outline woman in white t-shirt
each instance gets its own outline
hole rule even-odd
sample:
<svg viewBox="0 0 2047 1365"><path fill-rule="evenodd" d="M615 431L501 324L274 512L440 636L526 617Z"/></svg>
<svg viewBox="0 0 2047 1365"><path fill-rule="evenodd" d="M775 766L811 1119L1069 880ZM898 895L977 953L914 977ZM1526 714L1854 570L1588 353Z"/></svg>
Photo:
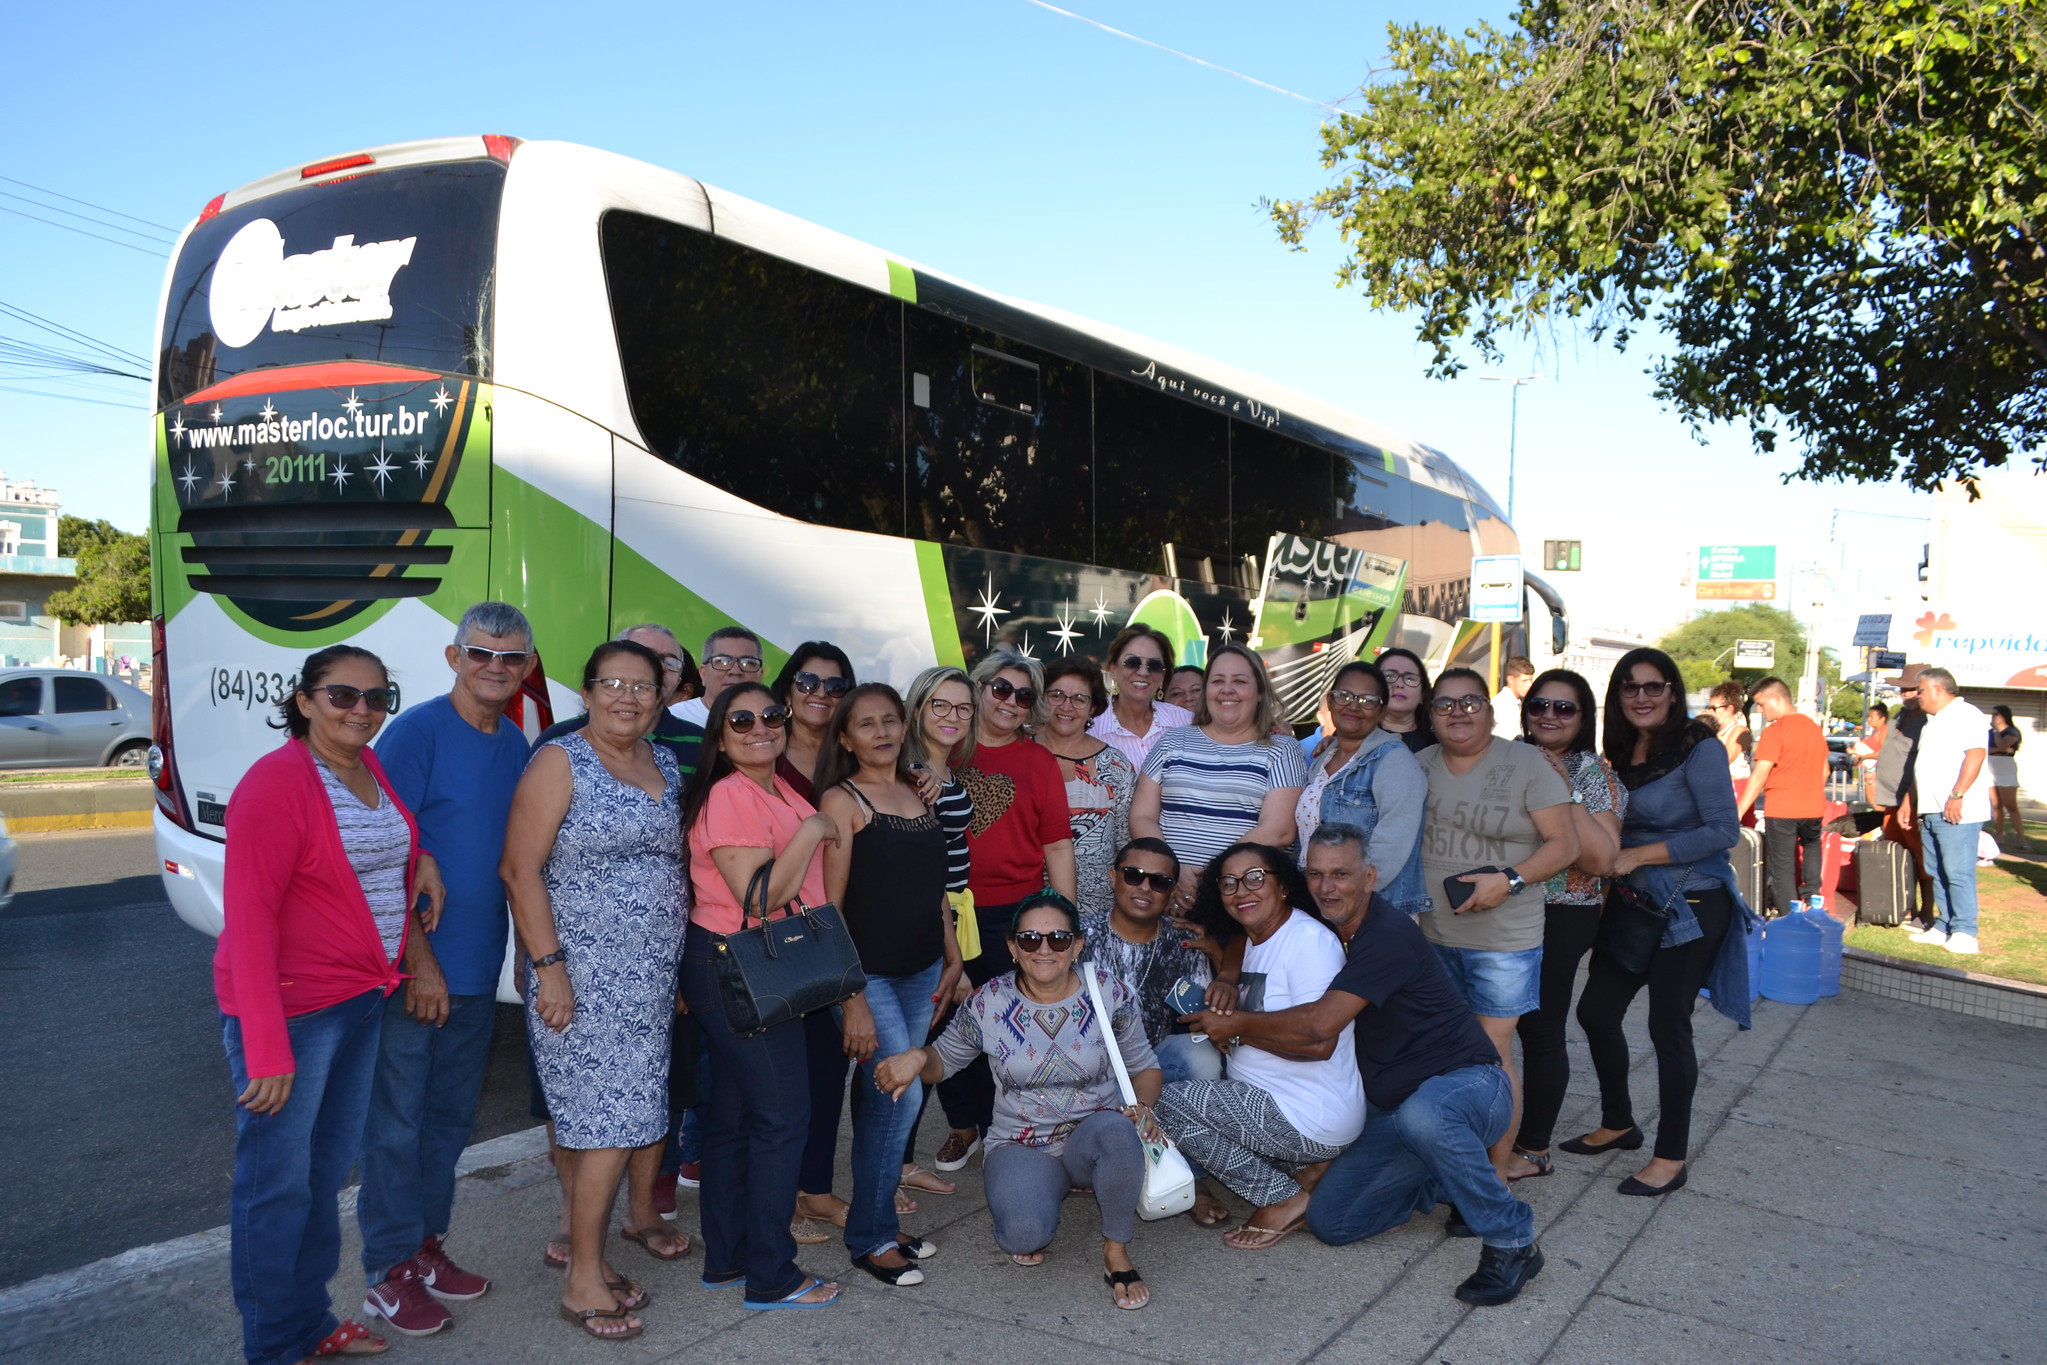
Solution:
<svg viewBox="0 0 2047 1365"><path fill-rule="evenodd" d="M1283 1056L1246 1043L1230 1050L1227 1079L1177 1082L1164 1088L1156 1108L1159 1121L1190 1157L1256 1208L1247 1223L1223 1236L1236 1249L1263 1250L1304 1224L1309 1195L1323 1168L1362 1132L1366 1109L1348 1024L1317 1059ZM1311 910L1315 903L1292 859L1280 850L1253 842L1228 847L1202 877L1192 918L1220 941L1245 937L1242 983L1244 1009L1271 1012L1319 1000L1344 962L1344 949L1334 930Z"/></svg>

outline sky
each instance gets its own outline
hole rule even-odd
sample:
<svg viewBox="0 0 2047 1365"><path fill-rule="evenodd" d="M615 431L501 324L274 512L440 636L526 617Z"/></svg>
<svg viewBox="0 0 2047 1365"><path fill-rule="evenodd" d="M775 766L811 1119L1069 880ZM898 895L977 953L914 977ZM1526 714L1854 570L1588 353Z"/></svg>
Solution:
<svg viewBox="0 0 2047 1365"><path fill-rule="evenodd" d="M1281 246L1258 202L1318 188L1321 107L1116 35L1028 0L870 0L742 6L670 4L295 7L33 6L14 13L0 128L0 301L147 356L166 262L139 237L122 247L18 216L25 213L105 233L51 208L180 227L213 195L281 168L378 144L461 132L577 141L683 172L998 292L1051 304L1172 342L1347 407L1448 453L1506 502L1510 386L1427 380L1411 317L1373 311L1334 283L1341 246L1324 230L1300 253ZM1586 571L1554 575L1579 623L1658 634L1694 605L1680 579L1701 544L1777 545L1781 565L1827 566L1783 590L1837 629L1911 575L1932 499L1899 486L1781 484L1793 458L1755 456L1745 429L1715 430L1704 444L1652 399L1645 352L1621 356L1565 333L1561 346L1513 345L1499 375L1545 375L1519 391L1515 520L1531 557L1547 537L1584 541ZM1507 3L1243 3L1070 0L1065 9L1317 101L1336 102L1384 69L1388 23L1505 23ZM0 470L58 488L68 512L144 528L149 448L145 385L107 379L52 382L0 363ZM8 317L0 335L51 340Z"/></svg>

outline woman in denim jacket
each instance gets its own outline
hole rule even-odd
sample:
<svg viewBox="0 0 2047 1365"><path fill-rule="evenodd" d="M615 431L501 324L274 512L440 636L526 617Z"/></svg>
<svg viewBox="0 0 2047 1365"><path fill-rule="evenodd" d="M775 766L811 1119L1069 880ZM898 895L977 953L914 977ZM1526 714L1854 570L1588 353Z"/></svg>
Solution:
<svg viewBox="0 0 2047 1365"><path fill-rule="evenodd" d="M1352 824L1367 835L1367 859L1377 872L1379 893L1408 914L1419 914L1432 906L1424 889L1419 844L1428 788L1421 769L1398 735L1378 728L1388 692L1381 670L1371 662L1355 661L1339 670L1326 700L1333 727L1311 756L1309 777L1296 814L1302 859L1309 837L1321 822Z"/></svg>
<svg viewBox="0 0 2047 1365"><path fill-rule="evenodd" d="M1713 1007L1745 1029L1751 1024L1745 938L1753 919L1738 891L1728 852L1740 835L1725 753L1712 726L1687 718L1678 666L1662 651L1643 648L1622 656L1608 685L1603 750L1630 792L1612 875L1625 879L1649 902L1670 911L1670 922L1645 974L1631 973L1595 950L1577 1015L1588 1041L1602 1094L1602 1127L1558 1146L1577 1154L1639 1149L1645 1138L1633 1121L1628 1086L1629 1052L1622 1021L1632 999L1646 985L1649 991L1649 1032L1658 1062L1660 1110L1653 1160L1618 1187L1623 1194L1658 1197L1685 1185L1691 1107L1699 1073L1690 1020L1701 986L1710 987Z"/></svg>

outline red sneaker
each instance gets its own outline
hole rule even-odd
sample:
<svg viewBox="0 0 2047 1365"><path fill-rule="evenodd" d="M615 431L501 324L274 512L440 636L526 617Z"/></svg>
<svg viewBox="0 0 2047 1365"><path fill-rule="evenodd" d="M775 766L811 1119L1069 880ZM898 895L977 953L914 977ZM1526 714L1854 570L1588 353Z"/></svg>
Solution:
<svg viewBox="0 0 2047 1365"><path fill-rule="evenodd" d="M674 1173L658 1173L653 1184L653 1199L656 1210L662 1218L671 1220L676 1217L676 1190L679 1177Z"/></svg>
<svg viewBox="0 0 2047 1365"><path fill-rule="evenodd" d="M410 1336L426 1336L452 1326L452 1316L429 1293L421 1269L413 1259L392 1267L385 1280L370 1289L363 1302L364 1315L371 1318L383 1318L395 1332Z"/></svg>
<svg viewBox="0 0 2047 1365"><path fill-rule="evenodd" d="M491 1287L491 1280L458 1267L446 1254L442 1237L429 1237L411 1262L420 1270L424 1284L435 1297L449 1301L467 1301L482 1297Z"/></svg>
<svg viewBox="0 0 2047 1365"><path fill-rule="evenodd" d="M701 1164L697 1162L686 1162L681 1164L677 1173L677 1182L681 1187L694 1189L700 1187L701 1179Z"/></svg>

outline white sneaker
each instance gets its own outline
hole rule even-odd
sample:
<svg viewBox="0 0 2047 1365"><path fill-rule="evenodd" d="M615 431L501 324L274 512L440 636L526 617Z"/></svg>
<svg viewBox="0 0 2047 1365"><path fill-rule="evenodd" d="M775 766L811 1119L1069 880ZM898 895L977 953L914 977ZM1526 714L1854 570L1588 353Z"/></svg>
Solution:
<svg viewBox="0 0 2047 1365"><path fill-rule="evenodd" d="M1944 946L1948 952L1960 954L1978 954L1980 950L1976 936L1969 934L1953 934L1946 939Z"/></svg>
<svg viewBox="0 0 2047 1365"><path fill-rule="evenodd" d="M1945 944L1949 937L1946 931L1937 926L1933 926L1908 935L1908 941L1919 943L1938 944Z"/></svg>

